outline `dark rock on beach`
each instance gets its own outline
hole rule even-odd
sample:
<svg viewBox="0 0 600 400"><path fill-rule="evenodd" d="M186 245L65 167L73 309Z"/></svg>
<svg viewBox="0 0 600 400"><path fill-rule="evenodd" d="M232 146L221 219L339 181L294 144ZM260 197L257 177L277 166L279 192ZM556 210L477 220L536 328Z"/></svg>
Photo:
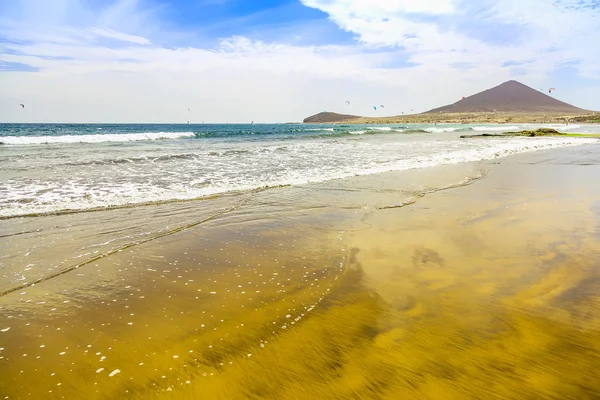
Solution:
<svg viewBox="0 0 600 400"><path fill-rule="evenodd" d="M541 128L536 130L526 130L518 132L507 132L500 134L489 134L467 135L463 135L459 138L466 138L489 137L499 137L514 136L527 137L550 136L555 136L566 135L552 128Z"/></svg>

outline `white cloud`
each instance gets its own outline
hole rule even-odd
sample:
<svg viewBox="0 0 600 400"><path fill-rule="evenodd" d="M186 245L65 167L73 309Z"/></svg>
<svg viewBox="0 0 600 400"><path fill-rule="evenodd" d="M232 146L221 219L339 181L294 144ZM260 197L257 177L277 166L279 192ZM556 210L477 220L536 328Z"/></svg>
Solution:
<svg viewBox="0 0 600 400"><path fill-rule="evenodd" d="M5 38L0 61L14 66L29 65L40 72L0 72L0 120L57 121L180 121L188 119L211 121L278 121L301 120L304 116L324 110L373 115L372 104L386 104L386 114L427 110L514 78L536 87L549 85L549 74L567 63L584 78L600 80L600 53L593 51L600 34L597 24L598 10L585 9L586 2L565 1L553 5L544 0L482 0L476 4L478 12L472 12L470 0L392 1L302 0L304 4L322 10L342 29L357 35L355 45L320 45L304 46L255 40L236 35L219 40L217 47L164 47L144 26L157 18L156 9L140 10L138 1L122 0L84 24L65 22L39 25L27 20L0 20L0 36ZM496 42L463 29L465 21L487 25L499 24L516 32L511 40ZM562 99L584 107L600 108L593 92L570 85ZM29 104L24 114L11 106L22 102ZM82 5L77 0L63 0L63 4ZM128 14L135 29L119 29L128 25ZM184 111L189 107L195 110L190 118ZM508 60L517 66L502 67ZM344 106L347 99L351 99L351 107ZM77 15L88 15L80 9Z"/></svg>
<svg viewBox="0 0 600 400"><path fill-rule="evenodd" d="M93 35L104 38L113 39L120 41L133 43L143 45L151 44L150 40L144 37L140 36L126 34L109 29L103 29L95 27L91 27L86 30Z"/></svg>
<svg viewBox="0 0 600 400"><path fill-rule="evenodd" d="M581 60L583 64L593 63L600 59L600 52L589 51L600 35L599 12L592 13L586 8L563 7L564 4L592 4L592 0L584 1L566 0L553 4L545 0L496 0L484 2L490 7L483 15L467 14L467 23L475 23L479 19L491 24L500 24L521 26L527 34L516 43L491 44L463 33L456 27L443 30L434 22L421 19L414 19L403 6L407 2L388 2L397 6L392 10L377 6L370 7L371 1L331 0L300 0L306 5L323 11L342 29L356 34L365 45L378 46L398 46L406 49L411 55L410 61L426 65L437 65L442 68L458 63L471 63L488 68L498 67L506 61L527 62L534 59L526 68L544 73L553 70L566 61ZM422 12L428 14L438 14L441 10L459 12L467 8L468 2L462 1L462 8L450 1L409 2L422 5Z"/></svg>
<svg viewBox="0 0 600 400"><path fill-rule="evenodd" d="M454 0L397 0L393 1L387 0L339 0L335 1L321 0L301 0L302 3L309 7L318 8L330 14L336 14L340 10L350 10L358 16L367 16L379 15L383 13L387 15L398 13L418 13L441 14L451 13L455 11Z"/></svg>

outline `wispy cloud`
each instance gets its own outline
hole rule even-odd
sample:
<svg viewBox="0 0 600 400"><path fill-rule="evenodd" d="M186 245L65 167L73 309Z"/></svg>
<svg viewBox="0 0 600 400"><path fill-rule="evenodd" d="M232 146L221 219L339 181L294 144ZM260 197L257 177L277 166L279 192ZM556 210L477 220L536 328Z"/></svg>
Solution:
<svg viewBox="0 0 600 400"><path fill-rule="evenodd" d="M141 36L131 35L115 31L111 29L103 29L95 27L86 29L90 34L99 37L114 39L120 41L133 43L141 45L147 45L152 43L146 38Z"/></svg>
<svg viewBox="0 0 600 400"><path fill-rule="evenodd" d="M319 9L328 14L330 19L343 29L355 33L362 44L374 46L402 47L411 54L410 61L424 65L436 65L440 68L466 63L475 63L481 68L489 69L502 65L508 60L521 63L522 67L542 74L557 68L563 63L575 59L580 60L587 65L600 59L600 52L590 52L591 41L600 37L600 26L597 22L600 12L594 12L593 1L574 0L551 3L546 0L532 0L525 2L518 0L484 0L480 2L443 0L426 2L403 1L374 3L358 2L347 0L301 0L305 5ZM482 20L488 28L497 25L504 27L508 23L514 26L519 36L504 43L493 43L477 36L478 32L468 29L469 24L477 24ZM442 13L449 14L437 19L415 18L409 13L417 11L409 8L408 4L417 5L421 13L433 15ZM584 66L579 72L589 74Z"/></svg>

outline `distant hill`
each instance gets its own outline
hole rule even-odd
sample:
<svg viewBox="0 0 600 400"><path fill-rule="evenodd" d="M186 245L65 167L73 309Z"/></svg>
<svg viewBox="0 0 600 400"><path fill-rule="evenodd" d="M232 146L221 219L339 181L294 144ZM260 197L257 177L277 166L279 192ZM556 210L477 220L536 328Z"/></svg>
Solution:
<svg viewBox="0 0 600 400"><path fill-rule="evenodd" d="M304 123L333 123L360 118L359 116L349 115L340 114L331 112L322 112L315 115L308 117L303 120Z"/></svg>
<svg viewBox="0 0 600 400"><path fill-rule="evenodd" d="M585 113L587 111L558 100L546 94L513 80L512 80L495 87L465 98L453 104L433 109L423 114L440 113L473 113L492 112L515 113L555 113L574 114Z"/></svg>

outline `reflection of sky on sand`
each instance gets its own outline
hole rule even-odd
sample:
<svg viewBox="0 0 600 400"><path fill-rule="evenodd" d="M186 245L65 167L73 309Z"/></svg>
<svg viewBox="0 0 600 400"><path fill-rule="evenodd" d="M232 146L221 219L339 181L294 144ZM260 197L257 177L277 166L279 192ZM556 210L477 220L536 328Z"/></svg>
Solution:
<svg viewBox="0 0 600 400"><path fill-rule="evenodd" d="M599 171L597 166L583 166L579 163L557 167L545 157L555 160L560 153L549 152L542 157L515 157L491 169L488 178L476 184L422 199L412 207L380 212L364 220L375 228L351 234L345 243L356 250L356 259L364 271L367 287L377 293L386 304L378 322L380 330L371 348L374 352L381 343L389 353L384 362L395 366L396 380L413 382L412 388L402 388L404 395L414 398L597 398L600 381L595 371L600 363L600 271L597 264L600 254L598 239L598 218L589 208L600 195L600 186L591 185ZM397 384L389 392L401 393L402 384ZM574 152L564 159L577 159Z"/></svg>
<svg viewBox="0 0 600 400"><path fill-rule="evenodd" d="M575 162L578 149L509 158L499 165L456 166L335 181L328 184L283 188L251 194L242 206L217 218L119 251L60 276L0 297L0 391L14 398L31 397L146 398L400 398L595 398L600 382L594 367L600 364L600 320L599 279L598 215L592 211L600 189L592 184L599 167ZM215 199L214 205L183 203L166 208L119 210L121 222L104 217L62 216L58 252L37 250L37 258L53 265L104 237L109 230L123 232L138 229L136 222L152 225L153 234L193 223L241 201L239 197ZM482 168L490 173L474 184L418 197L478 174ZM23 253L38 239L7 242ZM417 196L419 200L409 207L381 209ZM555 167L559 160L570 160L567 166Z"/></svg>

